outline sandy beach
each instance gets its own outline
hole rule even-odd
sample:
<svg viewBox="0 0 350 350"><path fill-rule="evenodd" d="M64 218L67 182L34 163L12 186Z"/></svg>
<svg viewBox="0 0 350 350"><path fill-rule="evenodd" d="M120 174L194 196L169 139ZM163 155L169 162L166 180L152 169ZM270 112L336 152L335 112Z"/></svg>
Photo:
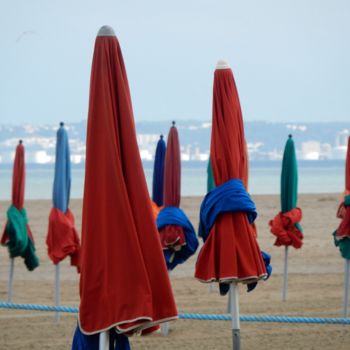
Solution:
<svg viewBox="0 0 350 350"><path fill-rule="evenodd" d="M267 222L279 212L279 197L271 195L252 196L257 206L259 215L257 221L259 245L272 255L273 275L268 281L259 283L255 291L247 294L245 285L240 287L240 310L242 315L277 315L331 317L341 317L342 313L344 261L333 244L331 234L339 223L335 215L340 194L311 195L305 194L299 196L299 205L303 210L302 224L305 236L303 249L297 251L291 248L289 258L289 290L287 302L281 302L281 296L283 257L283 249L273 246L274 238L269 232ZM350 349L350 327L341 325L320 325L261 323L253 323L241 322L242 349L319 349ZM73 334L76 323L76 315L62 314L59 324L53 323L53 313L6 310L0 309L0 349L12 350L37 349L70 349ZM41 261L40 267L33 272L27 272L21 258L16 259L15 265L14 302L27 303L53 304L53 290L54 268L47 256L45 243L48 215L51 208L51 201L26 201L30 223L36 242L37 252ZM144 337L131 337L132 349L231 349L231 337L230 322L218 321L205 321L179 320L170 324L170 334L165 338L159 333ZM212 293L208 293L208 286L197 281L193 277L196 257L192 257L186 264L178 267L170 275L179 312L226 313L228 298L219 296L216 285ZM62 263L61 275L62 305L79 306L79 277L67 260ZM0 300L6 300L9 256L6 248L0 247ZM198 210L201 198L197 197L184 197L182 201L182 206L196 228L198 224ZM71 200L71 208L75 215L78 229L80 229L82 200ZM9 202L2 201L0 205L0 224L4 225L6 212Z"/></svg>

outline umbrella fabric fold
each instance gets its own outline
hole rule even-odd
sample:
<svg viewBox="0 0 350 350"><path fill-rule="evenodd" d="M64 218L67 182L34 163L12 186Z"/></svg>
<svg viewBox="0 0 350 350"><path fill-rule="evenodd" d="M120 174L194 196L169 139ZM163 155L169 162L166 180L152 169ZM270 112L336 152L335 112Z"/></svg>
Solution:
<svg viewBox="0 0 350 350"><path fill-rule="evenodd" d="M274 219L269 221L270 229L271 233L276 236L275 246L292 246L297 249L302 248L303 238L302 229L300 223L302 217L302 213L301 209L297 207L297 190L298 180L296 155L294 142L290 134L286 143L283 156L281 179L281 212L276 215Z"/></svg>
<svg viewBox="0 0 350 350"><path fill-rule="evenodd" d="M204 243L197 260L195 273L195 277L202 282L210 282L215 281L228 283L233 281L250 283L266 277L267 275L261 252L257 242L254 229L251 223L256 216L255 206L246 191L248 179L247 152L244 135L242 116L238 94L231 69L217 69L214 76L213 111L210 158L216 187L205 198L200 216L201 224L201 233L204 239Z"/></svg>
<svg viewBox="0 0 350 350"><path fill-rule="evenodd" d="M62 123L57 132L56 152L55 171L53 190L53 207L50 211L48 232L46 242L48 249L48 255L54 264L58 264L68 256L71 258L71 265L75 266L79 269L79 260L80 240L75 225L73 213L69 210L69 206L71 182L71 174L70 155L68 139L68 135Z"/></svg>
<svg viewBox="0 0 350 350"><path fill-rule="evenodd" d="M345 168L345 190L343 194L342 199L339 205L337 213L337 217L341 219L341 222L338 227L336 231L333 232L333 237L335 246L338 247L341 255L345 259L350 260L350 136L348 140L347 152Z"/></svg>
<svg viewBox="0 0 350 350"><path fill-rule="evenodd" d="M195 253L198 247L198 240L196 237L194 228L187 216L180 208L174 207L166 207L160 211L156 221L158 230L160 231L167 226L167 235L161 235L161 242L168 270L172 270L179 264L184 262ZM167 248L172 247L173 249Z"/></svg>
<svg viewBox="0 0 350 350"><path fill-rule="evenodd" d="M30 272L39 266L39 260L35 252L34 238L29 226L26 211L24 207L25 175L25 151L22 142L20 141L16 148L13 171L12 194L12 203L7 212L7 222L5 226L1 240L1 244L7 246L11 258L22 257L26 266Z"/></svg>
<svg viewBox="0 0 350 350"><path fill-rule="evenodd" d="M155 155L154 169L153 174L152 195L152 199L155 204L159 207L163 206L164 180L164 168L166 149L166 145L162 135L160 135L160 138L157 144Z"/></svg>
<svg viewBox="0 0 350 350"><path fill-rule="evenodd" d="M185 213L179 208L180 204L181 190L181 171L180 146L177 128L175 126L175 121L172 126L168 135L165 159L164 200L164 207L159 213L156 220L164 255L168 270L173 270L177 265L186 261L189 257L195 253L198 247L198 240L194 229Z"/></svg>
<svg viewBox="0 0 350 350"><path fill-rule="evenodd" d="M114 328L120 333L130 333L157 329L157 324L177 318L177 311L154 219L136 138L136 133L127 76L119 43L111 27L102 27L96 39L91 74L87 138L85 180L83 204L80 291L81 297L79 319L80 330L85 334L92 334Z"/></svg>

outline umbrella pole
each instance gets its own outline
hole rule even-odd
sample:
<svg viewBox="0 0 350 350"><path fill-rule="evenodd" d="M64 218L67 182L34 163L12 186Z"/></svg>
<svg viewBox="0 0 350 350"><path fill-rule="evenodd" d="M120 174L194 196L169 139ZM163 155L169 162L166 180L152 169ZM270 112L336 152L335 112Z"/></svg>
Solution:
<svg viewBox="0 0 350 350"><path fill-rule="evenodd" d="M59 263L55 265L55 306L60 306L60 265ZM58 323L60 319L60 314L61 313L57 312L55 314L55 322Z"/></svg>
<svg viewBox="0 0 350 350"><path fill-rule="evenodd" d="M282 301L286 301L287 299L288 281L288 246L285 246L284 266L283 283L282 297Z"/></svg>
<svg viewBox="0 0 350 350"><path fill-rule="evenodd" d="M237 282L233 282L230 284L229 295L231 299L231 305L230 309L232 318L232 332L233 350L240 350L240 326L239 305L239 295L238 284Z"/></svg>
<svg viewBox="0 0 350 350"><path fill-rule="evenodd" d="M165 322L161 324L161 332L163 336L167 336L169 332L169 323L167 322Z"/></svg>
<svg viewBox="0 0 350 350"><path fill-rule="evenodd" d="M14 258L10 258L9 274L8 287L7 301L8 303L12 303L13 290L13 286L14 268Z"/></svg>
<svg viewBox="0 0 350 350"><path fill-rule="evenodd" d="M350 260L346 259L345 260L344 281L344 293L343 312L343 317L346 318L348 317L348 313L349 295L349 288L350 270Z"/></svg>
<svg viewBox="0 0 350 350"><path fill-rule="evenodd" d="M99 350L109 350L109 331L104 331L99 334Z"/></svg>

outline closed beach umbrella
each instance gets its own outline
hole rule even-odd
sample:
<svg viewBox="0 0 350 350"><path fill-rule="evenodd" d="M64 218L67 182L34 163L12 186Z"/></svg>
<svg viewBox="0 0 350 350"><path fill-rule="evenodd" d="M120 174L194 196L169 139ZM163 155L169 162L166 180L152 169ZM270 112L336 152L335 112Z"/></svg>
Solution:
<svg viewBox="0 0 350 350"><path fill-rule="evenodd" d="M345 169L345 190L343 194L342 199L337 212L337 217L341 219L341 223L337 229L333 234L335 244L339 249L341 256L345 259L344 280L344 290L343 313L343 317L348 317L349 288L350 270L350 138L348 138L348 144L346 160Z"/></svg>
<svg viewBox="0 0 350 350"><path fill-rule="evenodd" d="M25 150L21 140L20 141L16 148L13 170L12 187L12 202L7 211L7 220L1 240L1 244L7 246L10 257L10 265L8 287L8 302L12 302L12 292L14 268L14 258L21 256L24 260L25 265L30 272L39 266L39 260L36 255L33 236L29 226L26 211L24 207L25 179Z"/></svg>
<svg viewBox="0 0 350 350"><path fill-rule="evenodd" d="M120 333L130 333L156 330L159 323L177 318L177 311L153 215L137 142L132 106L128 82L120 45L111 27L104 26L100 30L96 39L91 73L86 155L84 195L83 202L80 293L80 302L79 323L82 334L89 335L113 329ZM105 339L109 332L100 337L101 350L106 346L101 339Z"/></svg>
<svg viewBox="0 0 350 350"><path fill-rule="evenodd" d="M242 116L238 94L231 69L225 61L219 61L214 76L212 130L210 155L216 188L206 195L201 206L200 223L204 244L198 256L195 272L195 277L203 282L218 281L223 287L229 286L231 297L231 303L233 338L233 349L239 349L240 339L238 292L238 282L253 283L267 276L263 260L252 225L257 214L255 206L246 190L247 178L247 153L245 141ZM228 288L221 288L222 292L226 292Z"/></svg>
<svg viewBox="0 0 350 350"><path fill-rule="evenodd" d="M180 204L181 190L181 169L180 148L178 132L174 121L168 135L167 142L167 146L165 159L164 200L164 207L159 213L157 217L157 225L160 235L161 243L164 251L164 255L168 270L173 270L177 265L186 261L190 256L194 254L198 246L198 240L196 236L195 231L190 221L184 212L179 208Z"/></svg>
<svg viewBox="0 0 350 350"><path fill-rule="evenodd" d="M157 144L155 156L154 169L153 174L152 195L152 199L155 204L159 207L163 206L164 180L164 168L166 149L166 145L162 135L160 135L160 138Z"/></svg>
<svg viewBox="0 0 350 350"><path fill-rule="evenodd" d="M284 276L282 294L282 299L284 302L287 298L288 264L288 247L292 246L297 249L301 248L303 237L302 229L300 225L300 222L302 218L302 213L301 209L297 207L297 200L298 194L297 190L298 186L298 177L296 153L294 142L291 135L289 135L284 151L282 164L280 197L281 203L281 211L276 215L274 219L269 222L271 233L276 236L276 240L274 244L277 246L285 246L284 272Z"/></svg>
<svg viewBox="0 0 350 350"><path fill-rule="evenodd" d="M71 172L70 155L68 139L68 135L62 122L57 132L56 149L55 169L53 191L53 207L50 211L48 232L46 242L48 249L48 256L55 265L55 303L58 307L60 303L60 295L59 286L60 274L59 263L69 255L71 260L71 265L79 267L79 257L80 241L75 226L73 213L70 211L69 206L71 182ZM60 314L56 313L56 322Z"/></svg>

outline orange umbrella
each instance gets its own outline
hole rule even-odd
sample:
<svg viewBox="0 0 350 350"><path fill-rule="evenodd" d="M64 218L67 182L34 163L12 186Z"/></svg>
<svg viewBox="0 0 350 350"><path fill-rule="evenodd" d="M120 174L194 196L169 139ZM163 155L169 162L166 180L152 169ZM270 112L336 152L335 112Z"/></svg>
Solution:
<svg viewBox="0 0 350 350"><path fill-rule="evenodd" d="M135 127L128 81L121 50L118 40L110 27L101 27L96 39L91 74L87 137L85 182L83 204L80 293L81 297L79 318L80 328L84 334L93 334L114 328L120 333L132 333L144 330L153 331L159 323L177 318L177 312L157 230L155 224L137 143Z"/></svg>

